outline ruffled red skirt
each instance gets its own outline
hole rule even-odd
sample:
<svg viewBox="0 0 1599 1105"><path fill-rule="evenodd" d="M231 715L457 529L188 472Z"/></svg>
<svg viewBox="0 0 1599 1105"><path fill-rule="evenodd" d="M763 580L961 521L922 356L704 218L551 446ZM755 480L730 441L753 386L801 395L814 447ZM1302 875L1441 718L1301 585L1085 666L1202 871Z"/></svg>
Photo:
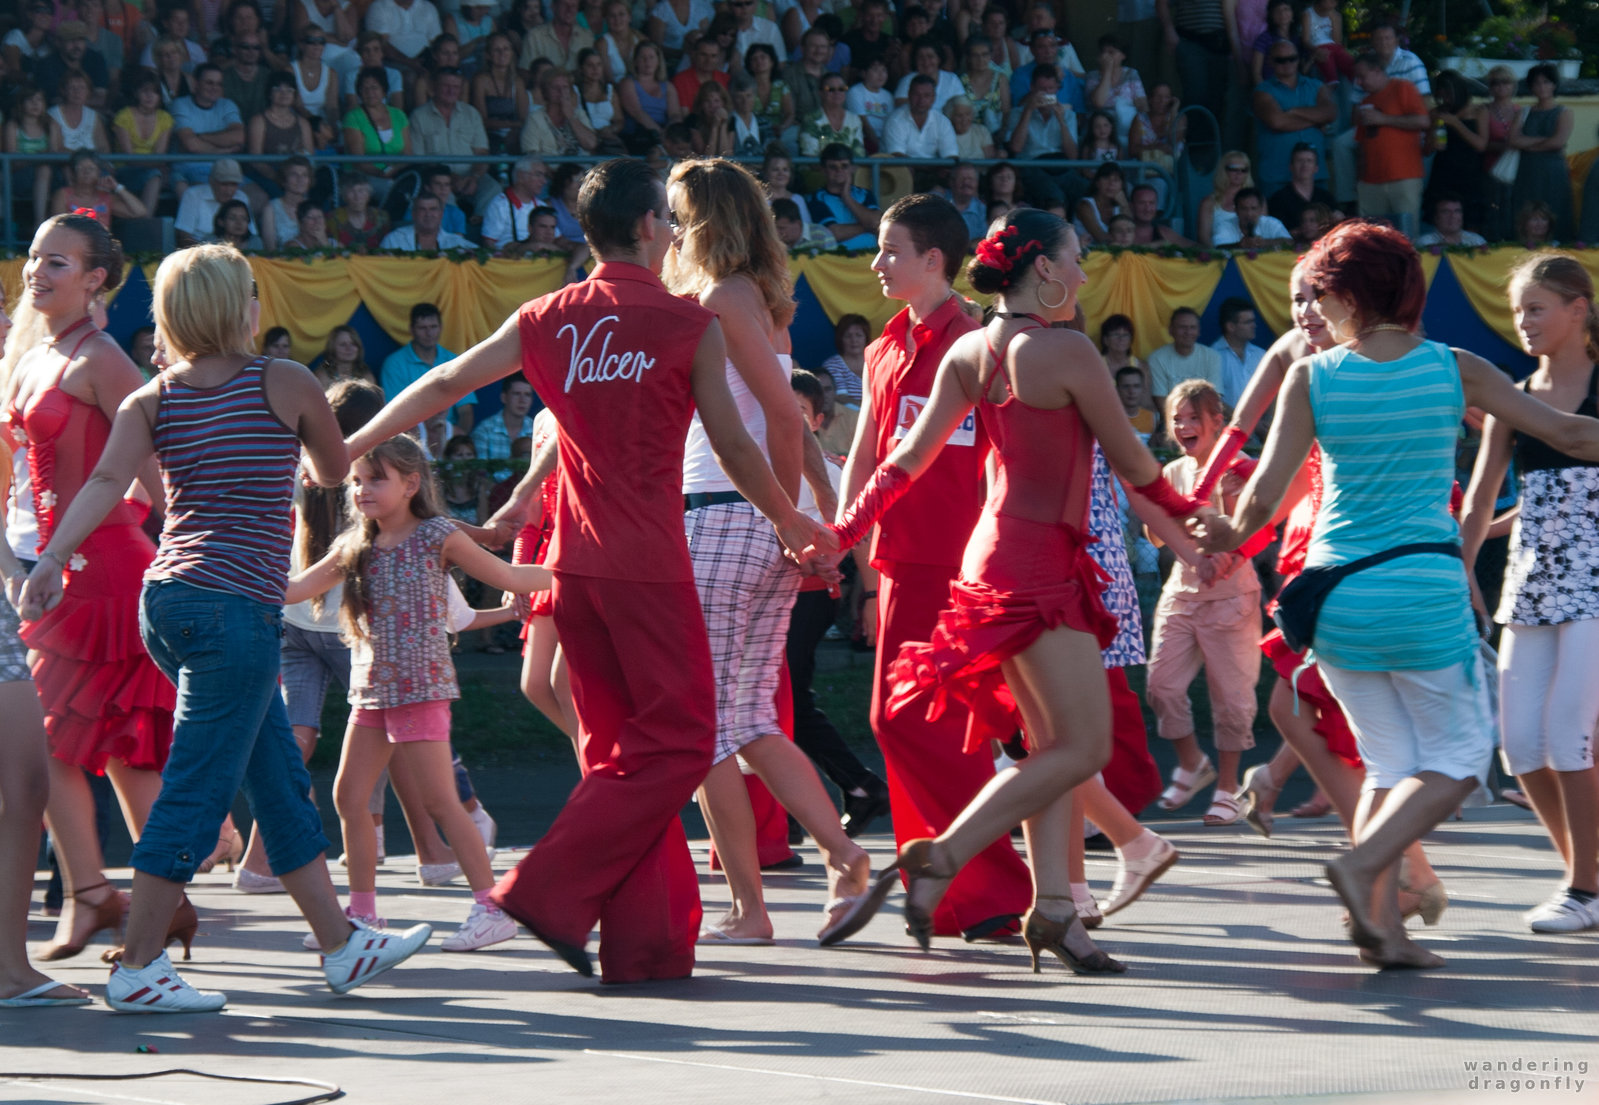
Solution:
<svg viewBox="0 0 1599 1105"><path fill-rule="evenodd" d="M33 651L32 672L53 756L101 775L108 760L116 758L137 769L161 771L171 746L175 687L147 655L139 630L139 599L144 572L156 553L148 537L135 525L107 525L95 530L69 559L61 601L37 620L22 623L21 639Z"/></svg>
<svg viewBox="0 0 1599 1105"><path fill-rule="evenodd" d="M1029 647L1044 631L1064 626L1095 636L1101 649L1109 647L1117 631L1118 620L1106 610L1100 598L1110 579L1084 551L1090 539L1070 525L1040 523L985 512L972 536L960 577L950 584L950 604L940 615L930 642L904 643L892 667L893 688L886 708L891 717L916 700L925 699L928 720L939 718L954 700L970 711L964 752L986 752L988 739L1007 739L1022 726L1021 714L1000 670L1004 662Z"/></svg>
<svg viewBox="0 0 1599 1105"><path fill-rule="evenodd" d="M1355 738L1340 705L1326 687L1313 663L1299 675L1296 688L1299 699L1316 707L1320 715L1314 730L1325 740L1330 751L1352 767L1363 770L1363 763L1358 753ZM1262 638L1259 646L1280 676L1292 684L1296 673L1303 661L1304 653L1290 649L1279 630L1273 629Z"/></svg>

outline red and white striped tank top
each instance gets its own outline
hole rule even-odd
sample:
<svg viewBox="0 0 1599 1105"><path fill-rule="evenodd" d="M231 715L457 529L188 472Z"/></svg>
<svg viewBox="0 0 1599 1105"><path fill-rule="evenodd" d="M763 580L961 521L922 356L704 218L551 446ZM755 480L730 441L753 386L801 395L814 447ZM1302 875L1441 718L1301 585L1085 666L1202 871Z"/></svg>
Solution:
<svg viewBox="0 0 1599 1105"><path fill-rule="evenodd" d="M147 580L176 579L195 586L239 594L270 605L281 605L287 581L292 533L292 496L300 455L300 439L271 410L263 384L267 358L259 357L246 364L231 380L210 389L191 386L162 374L158 409L152 435L165 490L166 516L156 558L144 575Z"/></svg>

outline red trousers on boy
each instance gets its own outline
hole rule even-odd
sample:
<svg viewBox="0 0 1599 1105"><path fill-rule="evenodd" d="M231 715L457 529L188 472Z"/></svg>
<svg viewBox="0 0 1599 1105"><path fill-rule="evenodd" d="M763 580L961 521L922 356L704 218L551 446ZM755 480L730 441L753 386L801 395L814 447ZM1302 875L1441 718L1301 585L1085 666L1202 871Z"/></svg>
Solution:
<svg viewBox="0 0 1599 1105"><path fill-rule="evenodd" d="M702 914L698 881L679 814L710 769L716 726L714 678L704 620L694 583L633 582L556 573L552 591L553 613L567 659L579 732L580 781L549 830L522 862L499 882L493 897L543 935L582 947L597 921L601 928L599 953L602 981L616 983L687 977L692 971Z"/></svg>
<svg viewBox="0 0 1599 1105"><path fill-rule="evenodd" d="M940 611L949 603L949 583L955 572L950 568L898 563L893 577L883 571L879 587L879 633L870 721L885 760L895 838L901 848L910 839L936 836L947 828L994 775L993 761L987 754L964 754L967 713L954 704L936 721L927 721L923 709L911 706L891 718L886 715L890 669L902 641L929 641ZM1000 837L963 867L934 913L934 931L940 935L956 935L999 916L1024 914L1032 900L1031 874L1007 835Z"/></svg>

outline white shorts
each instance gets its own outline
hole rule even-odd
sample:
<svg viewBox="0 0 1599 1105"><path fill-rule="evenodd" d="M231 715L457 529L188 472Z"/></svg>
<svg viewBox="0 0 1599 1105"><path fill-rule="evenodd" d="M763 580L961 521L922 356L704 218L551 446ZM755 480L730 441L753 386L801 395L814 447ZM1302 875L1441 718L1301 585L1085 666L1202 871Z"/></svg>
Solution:
<svg viewBox="0 0 1599 1105"><path fill-rule="evenodd" d="M1423 671L1353 671L1319 661L1318 667L1326 685L1345 711L1367 770L1363 790L1389 789L1424 770L1459 780L1484 778L1493 753L1494 731L1488 704L1487 674L1479 671L1476 657L1447 668Z"/></svg>
<svg viewBox="0 0 1599 1105"><path fill-rule="evenodd" d="M1544 767L1559 772L1579 772L1594 766L1594 736L1599 717L1599 619L1582 619L1550 626L1506 625L1502 636L1499 677L1503 764L1509 773L1519 776Z"/></svg>

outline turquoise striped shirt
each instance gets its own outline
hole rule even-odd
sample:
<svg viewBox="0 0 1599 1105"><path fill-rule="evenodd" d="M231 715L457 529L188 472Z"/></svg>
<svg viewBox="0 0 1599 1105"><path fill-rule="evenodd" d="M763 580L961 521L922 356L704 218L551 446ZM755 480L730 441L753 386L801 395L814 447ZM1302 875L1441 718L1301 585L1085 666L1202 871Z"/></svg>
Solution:
<svg viewBox="0 0 1599 1105"><path fill-rule="evenodd" d="M1376 362L1341 346L1310 359L1309 398L1323 459L1324 499L1312 532L1306 568L1344 563L1403 544L1459 541L1458 527L1449 510L1455 475L1455 446L1464 410L1463 391L1454 353L1441 343L1425 342L1395 361ZM1349 576L1333 590L1322 607L1314 638L1315 653L1333 666L1360 671L1438 670L1468 659L1475 653L1476 639L1464 566L1458 557L1430 554L1399 558Z"/></svg>

